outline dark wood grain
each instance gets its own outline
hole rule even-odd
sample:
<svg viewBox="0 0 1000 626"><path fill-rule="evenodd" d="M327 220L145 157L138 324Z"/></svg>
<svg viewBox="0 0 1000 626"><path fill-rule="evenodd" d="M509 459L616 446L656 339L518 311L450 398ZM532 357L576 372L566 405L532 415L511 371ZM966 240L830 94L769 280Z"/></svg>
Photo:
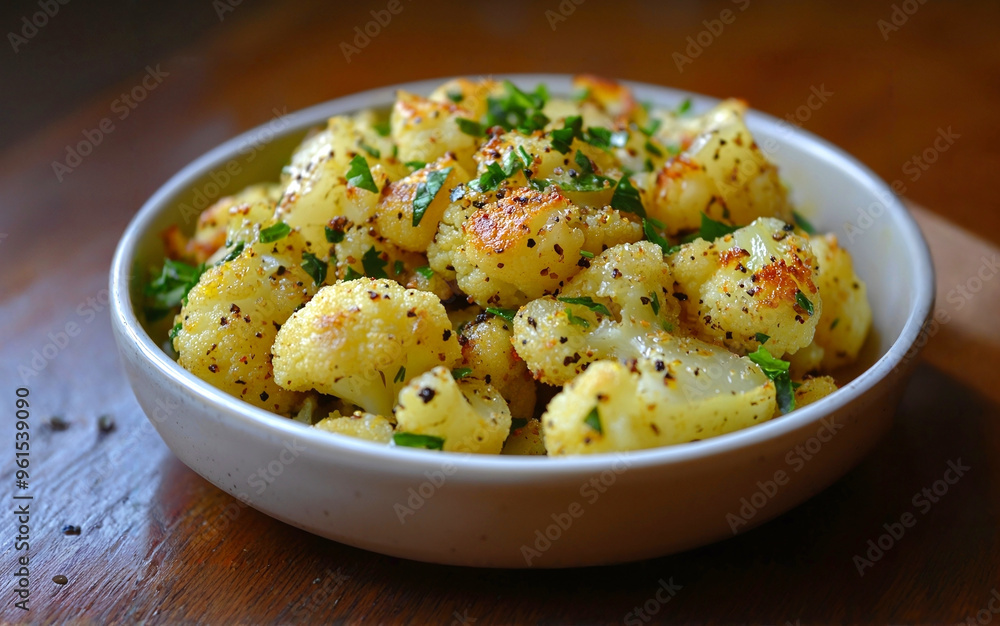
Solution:
<svg viewBox="0 0 1000 626"><path fill-rule="evenodd" d="M991 282L959 311L946 295L976 273L982 255L996 254L1000 220L993 180L999 160L993 118L1000 105L997 3L927 3L884 42L875 21L892 13L891 3L848 6L752 3L685 72L678 72L669 55L731 3L672 5L585 2L552 32L543 12L559 4L482 7L410 5L359 55L346 64L338 46L378 3L352 5L333 13L317 5L253 8L160 64L170 75L60 184L50 164L107 115L116 95L140 82L137 74L0 156L0 399L9 417L23 368L70 322L82 329L28 383L32 405L31 613L13 608L13 518L5 512L0 557L0 621L6 622L407 623L621 623L667 579L683 587L654 619L682 622L827 623L936 623L974 620L1000 586L1000 385L1000 287ZM741 94L758 107L781 116L805 102L811 86L825 85L836 94L803 125L857 154L887 179L904 178L903 162L932 143L937 128L952 125L962 137L916 182L907 181L908 194L942 216L976 231L980 240L932 215L921 214L939 269L939 302L955 319L935 334L908 389L889 437L858 468L799 508L744 536L683 554L624 566L555 572L470 570L427 565L375 555L311 536L242 506L179 463L155 434L136 404L116 357L106 310L100 303L115 242L131 215L158 185L203 150L270 117L272 108L292 110L345 93L398 81L457 73L588 70L723 95ZM861 577L852 560L904 513L915 512L917 523ZM912 501L958 459L972 469L924 514ZM0 472L8 510L14 469L8 457ZM100 434L96 420L104 413L114 415L115 430ZM56 414L70 423L60 432L42 424ZM2 441L13 440L12 419L4 417ZM59 532L66 523L82 527L78 537ZM63 587L51 582L56 574L70 579Z"/></svg>

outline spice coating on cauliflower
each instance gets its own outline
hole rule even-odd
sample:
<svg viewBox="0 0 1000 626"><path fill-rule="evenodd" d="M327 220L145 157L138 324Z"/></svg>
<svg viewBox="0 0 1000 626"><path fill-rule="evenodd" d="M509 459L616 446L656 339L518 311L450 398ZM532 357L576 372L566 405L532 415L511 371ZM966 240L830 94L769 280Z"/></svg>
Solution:
<svg viewBox="0 0 1000 626"><path fill-rule="evenodd" d="M775 355L793 352L810 344L822 311L822 297L813 280L815 261L808 239L794 234L793 227L773 218L760 218L748 226L710 242L699 239L667 257L677 283L674 297L681 301L683 325L707 341L716 341L741 354L752 352L761 344L758 334L770 336L768 347Z"/></svg>
<svg viewBox="0 0 1000 626"><path fill-rule="evenodd" d="M410 379L438 365L450 367L460 358L459 346L443 306L434 294L409 290L390 280L364 278L325 287L303 308L297 312L283 325L274 342L274 369L277 382L286 389L300 391L313 389L342 398L374 414L390 415L397 393Z"/></svg>
<svg viewBox="0 0 1000 626"><path fill-rule="evenodd" d="M505 401L493 386L475 378L464 378L457 382L450 371L443 367L437 367L411 380L401 392L395 414L400 432L443 438L443 451L498 454L510 431L511 416Z"/></svg>

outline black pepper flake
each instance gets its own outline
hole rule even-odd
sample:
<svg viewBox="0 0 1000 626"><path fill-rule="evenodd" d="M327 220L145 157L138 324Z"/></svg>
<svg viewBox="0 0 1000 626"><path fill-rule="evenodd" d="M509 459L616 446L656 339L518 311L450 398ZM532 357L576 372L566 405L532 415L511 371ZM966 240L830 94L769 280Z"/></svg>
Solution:
<svg viewBox="0 0 1000 626"><path fill-rule="evenodd" d="M445 341L449 340L453 332L449 329L444 331L442 336L444 341Z"/></svg>
<svg viewBox="0 0 1000 626"><path fill-rule="evenodd" d="M208 368L210 372L215 373L219 370L217 365L213 363Z"/></svg>
<svg viewBox="0 0 1000 626"><path fill-rule="evenodd" d="M535 240L531 238L529 238L527 242L527 246L530 248L533 248L536 244Z"/></svg>
<svg viewBox="0 0 1000 626"><path fill-rule="evenodd" d="M267 401L269 397L269 395L266 391L262 391L259 396L261 401Z"/></svg>
<svg viewBox="0 0 1000 626"><path fill-rule="evenodd" d="M69 428L69 423L61 416L56 415L51 417L48 423L51 429L57 431L61 431L65 430Z"/></svg>
<svg viewBox="0 0 1000 626"><path fill-rule="evenodd" d="M435 397L436 393L433 389L424 387L418 392L418 396L422 399L424 403L428 403Z"/></svg>
<svg viewBox="0 0 1000 626"><path fill-rule="evenodd" d="M680 301L684 301L688 300L688 296L685 294L681 292L675 292L672 294L674 298Z"/></svg>
<svg viewBox="0 0 1000 626"><path fill-rule="evenodd" d="M68 536L73 535L81 535L81 530L80 526L72 525L64 525L61 530L63 534Z"/></svg>
<svg viewBox="0 0 1000 626"><path fill-rule="evenodd" d="M115 423L113 417L109 414L102 414L98 419L98 428L101 433L106 433L110 432L115 429Z"/></svg>

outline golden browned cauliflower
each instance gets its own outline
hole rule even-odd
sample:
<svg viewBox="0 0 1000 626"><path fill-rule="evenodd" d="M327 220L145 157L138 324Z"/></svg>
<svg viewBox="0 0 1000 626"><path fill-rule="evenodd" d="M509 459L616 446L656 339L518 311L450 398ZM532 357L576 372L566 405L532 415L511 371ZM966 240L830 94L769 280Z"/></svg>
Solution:
<svg viewBox="0 0 1000 626"><path fill-rule="evenodd" d="M315 390L338 397L377 415L389 415L399 391L409 380L438 365L451 368L459 358L459 345L443 306L433 294L405 289L392 280L362 278L323 287L305 307L295 313L282 327L274 341L274 370L276 380L283 388L294 391Z"/></svg>
<svg viewBox="0 0 1000 626"><path fill-rule="evenodd" d="M542 418L545 446L550 455L577 454L642 449L708 438L743 428L769 419L776 413L775 386L757 365L722 348L691 338L674 337L662 332L645 337L644 356L624 362L604 360L593 363L553 398Z"/></svg>
<svg viewBox="0 0 1000 626"><path fill-rule="evenodd" d="M763 335L769 337L768 349L775 355L793 352L810 344L823 310L823 299L814 281L815 261L808 239L793 233L793 227L773 218L760 218L748 226L710 242L699 238L668 257L676 284L674 297L681 301L682 324L704 339L719 342L740 354L750 353L759 346Z"/></svg>
<svg viewBox="0 0 1000 626"><path fill-rule="evenodd" d="M658 245L646 241L633 244L623 244L609 249L589 262L590 266L572 278L558 297L551 296L535 299L520 309L514 320L514 347L538 380L553 385L565 384L597 360L638 356L641 351L635 339L662 329L674 331L678 321L679 306L673 295L673 277Z"/></svg>
<svg viewBox="0 0 1000 626"><path fill-rule="evenodd" d="M495 387L507 402L513 417L526 419L533 415L536 398L536 392L534 380L525 363L512 346L513 337L512 324L502 318L486 314L481 314L474 319L459 326L459 341L461 345L462 359L458 367L470 369L473 377L481 379Z"/></svg>
<svg viewBox="0 0 1000 626"><path fill-rule="evenodd" d="M300 268L301 253L291 236L284 240L268 244L258 243L248 246L234 259L208 269L187 296L187 301L175 321L180 325L174 333L173 345L182 366L210 384L254 405L284 415L291 415L303 398L303 394L281 388L273 378L271 347L279 327L298 308L308 302L316 288L312 278Z"/></svg>
<svg viewBox="0 0 1000 626"><path fill-rule="evenodd" d="M396 409L397 432L440 438L444 451L496 454L500 452L510 430L511 416L505 401L494 387L481 380L469 377L456 381L450 370L444 367L437 367L410 381L399 395L399 403Z"/></svg>
<svg viewBox="0 0 1000 626"><path fill-rule="evenodd" d="M384 417L356 410L352 415L344 416L337 412L332 413L326 418L316 423L314 427L320 430L345 435L378 443L389 443L392 439L394 424Z"/></svg>

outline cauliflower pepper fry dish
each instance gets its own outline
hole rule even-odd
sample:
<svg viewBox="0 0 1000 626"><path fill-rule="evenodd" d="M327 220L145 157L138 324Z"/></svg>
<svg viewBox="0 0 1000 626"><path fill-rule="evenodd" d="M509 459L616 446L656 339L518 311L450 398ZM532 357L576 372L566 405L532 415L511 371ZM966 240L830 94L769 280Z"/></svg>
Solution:
<svg viewBox="0 0 1000 626"><path fill-rule="evenodd" d="M793 208L788 191L744 124L745 103L733 99L696 114L687 101L672 111L639 105L628 88L606 79L579 75L574 97L552 97L544 84L528 92L506 81L453 79L426 97L400 91L391 112L367 111L333 118L303 139L276 182L257 183L206 208L189 238L174 227L163 233L168 257L151 275L145 291L146 321L173 320L168 339L180 365L227 394L317 429L387 445L472 453L558 456L643 449L705 439L773 419L837 390L831 371L855 361L869 332L872 317L864 283L833 235L818 234Z"/></svg>

